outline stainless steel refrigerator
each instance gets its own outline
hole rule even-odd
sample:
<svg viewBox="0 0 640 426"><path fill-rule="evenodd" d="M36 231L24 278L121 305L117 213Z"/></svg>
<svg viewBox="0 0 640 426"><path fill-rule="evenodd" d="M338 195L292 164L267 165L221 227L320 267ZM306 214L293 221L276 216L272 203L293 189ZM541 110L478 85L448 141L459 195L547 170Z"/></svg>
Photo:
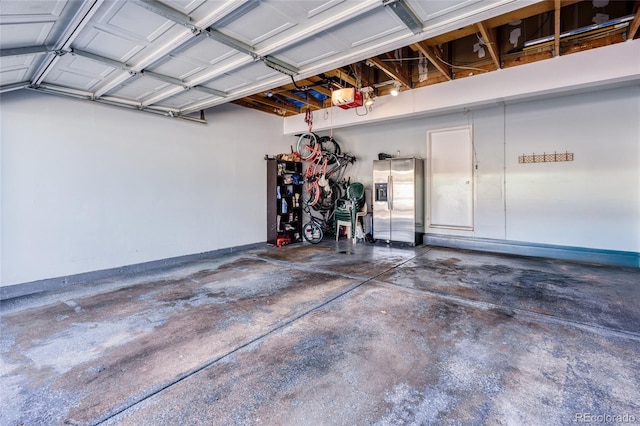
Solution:
<svg viewBox="0 0 640 426"><path fill-rule="evenodd" d="M410 158L395 158L384 160L377 160L373 162L373 177L374 191L373 214L373 239L389 242L402 242L414 245L421 244L424 231L424 161L419 158L412 157Z"/></svg>

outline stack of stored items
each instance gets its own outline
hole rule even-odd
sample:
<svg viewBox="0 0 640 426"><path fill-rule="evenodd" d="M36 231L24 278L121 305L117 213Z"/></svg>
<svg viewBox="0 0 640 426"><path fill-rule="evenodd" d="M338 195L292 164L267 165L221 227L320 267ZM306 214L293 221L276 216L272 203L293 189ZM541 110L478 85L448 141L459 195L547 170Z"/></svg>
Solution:
<svg viewBox="0 0 640 426"><path fill-rule="evenodd" d="M355 234L356 224L356 216L359 211L362 210L366 203L365 196L365 190L363 184L358 182L354 182L347 187L346 196L347 197L336 200L335 205L334 219L336 224L336 235L338 234L340 222L350 224L350 238L353 238Z"/></svg>

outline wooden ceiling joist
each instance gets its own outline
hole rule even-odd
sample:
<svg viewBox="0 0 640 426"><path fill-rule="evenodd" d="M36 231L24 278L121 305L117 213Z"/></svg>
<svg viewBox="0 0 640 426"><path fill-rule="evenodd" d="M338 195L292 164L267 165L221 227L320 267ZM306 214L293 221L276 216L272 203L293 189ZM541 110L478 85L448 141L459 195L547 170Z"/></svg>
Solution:
<svg viewBox="0 0 640 426"><path fill-rule="evenodd" d="M352 86L353 87L357 87L357 83L356 79L345 72L341 69L335 69L337 70L332 70L324 73L325 75L326 76L336 78Z"/></svg>
<svg viewBox="0 0 640 426"><path fill-rule="evenodd" d="M297 87L292 84L288 84L284 86L282 86L288 90L300 90L305 88L309 88L328 97L331 97L331 91L322 85L317 85L323 81L320 77L310 77L307 79L303 79L296 82Z"/></svg>
<svg viewBox="0 0 640 426"><path fill-rule="evenodd" d="M272 107L269 107L265 105L253 102L249 102L245 100L247 98L242 98L244 99L239 99L231 102L243 107L248 108L254 109L265 113L274 114L282 116L290 116L297 115L292 113L284 111L279 109L277 110Z"/></svg>
<svg viewBox="0 0 640 426"><path fill-rule="evenodd" d="M551 11L555 10L555 0L545 0L547 1L538 2L531 5L497 17L486 20L484 23L488 28L496 28L514 21L522 20L533 16L542 14ZM469 25L429 39L429 45L441 45L447 43L475 34L478 30L477 25ZM567 6L583 0L562 0L562 6Z"/></svg>
<svg viewBox="0 0 640 426"><path fill-rule="evenodd" d="M561 48L560 43L561 21L560 17L561 13L561 0L555 0L554 17L554 56L560 56L561 52L560 50Z"/></svg>
<svg viewBox="0 0 640 426"><path fill-rule="evenodd" d="M289 98L288 98L281 93L280 94L276 94L272 95L272 99L276 99L281 102L289 106L297 109L298 108L294 102Z"/></svg>
<svg viewBox="0 0 640 426"><path fill-rule="evenodd" d="M485 22L479 22L477 25L486 46L495 65L497 69L501 69L501 63L499 51L499 47L497 42L496 31L494 28L489 28Z"/></svg>
<svg viewBox="0 0 640 426"><path fill-rule="evenodd" d="M322 109L324 104L312 96L309 96L308 99L302 96L300 96L292 91L284 91L279 95L301 102L305 103L305 107L308 106L313 109Z"/></svg>
<svg viewBox="0 0 640 426"><path fill-rule="evenodd" d="M638 32L638 30L640 26L640 5L637 5L637 9L635 13L635 16L630 25L628 34L627 36L629 40L631 40L635 38Z"/></svg>
<svg viewBox="0 0 640 426"><path fill-rule="evenodd" d="M271 107L295 114L300 113L300 110L294 106L288 104L282 103L277 102L269 98L258 95L254 95L244 98L244 99Z"/></svg>
<svg viewBox="0 0 640 426"><path fill-rule="evenodd" d="M393 79L399 82L406 87L410 89L412 88L412 84L410 80L400 73L393 67L388 64L377 57L368 59L370 60L368 61L374 65L386 74Z"/></svg>
<svg viewBox="0 0 640 426"><path fill-rule="evenodd" d="M422 42L415 43L412 47L421 52L434 66L439 72L449 80L453 79L452 78L450 69L440 60L438 55L433 47L428 45L424 41Z"/></svg>
<svg viewBox="0 0 640 426"><path fill-rule="evenodd" d="M489 19L486 22L488 27L492 28L496 28L514 21L523 20L530 17L550 12L555 10L555 0L545 0L547 1L538 2L512 12ZM584 0L561 0L561 6L563 7L578 3Z"/></svg>

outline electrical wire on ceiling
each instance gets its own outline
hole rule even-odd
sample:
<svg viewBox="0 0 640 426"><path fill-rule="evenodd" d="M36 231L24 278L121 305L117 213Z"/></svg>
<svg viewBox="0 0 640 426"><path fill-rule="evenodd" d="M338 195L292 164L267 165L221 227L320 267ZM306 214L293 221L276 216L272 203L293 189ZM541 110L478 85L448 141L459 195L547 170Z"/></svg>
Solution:
<svg viewBox="0 0 640 426"><path fill-rule="evenodd" d="M483 69L481 68L471 67L463 65L455 65L450 63L439 57L437 57L438 60L448 66L454 68L473 70L475 70L485 72L489 72L489 70ZM413 57L411 58L407 58L401 59L405 61L412 60L419 60L422 58L418 57ZM381 61L394 61L392 60L384 60L384 59ZM466 63L469 64L471 63Z"/></svg>
<svg viewBox="0 0 640 426"><path fill-rule="evenodd" d="M456 65L449 63L441 58L437 57L438 60L448 66L452 68L460 69L464 69L478 71L485 72L489 72L490 70L474 67L460 65Z"/></svg>

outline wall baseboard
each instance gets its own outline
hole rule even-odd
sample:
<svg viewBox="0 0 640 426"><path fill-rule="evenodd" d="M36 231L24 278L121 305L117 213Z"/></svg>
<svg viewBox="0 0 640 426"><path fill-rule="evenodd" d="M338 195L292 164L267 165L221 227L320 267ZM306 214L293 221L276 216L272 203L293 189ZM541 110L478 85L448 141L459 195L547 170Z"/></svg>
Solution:
<svg viewBox="0 0 640 426"><path fill-rule="evenodd" d="M14 298L32 295L38 293L54 290L87 282L112 278L120 276L145 272L160 268L175 266L179 265L183 263L218 257L232 253L249 250L265 246L267 242L260 242L199 253L152 261L102 270L94 271L59 277L46 279L0 287L0 300L6 300Z"/></svg>
<svg viewBox="0 0 640 426"><path fill-rule="evenodd" d="M565 260L616 266L640 268L640 253L634 252L595 249L578 247L522 242L518 241L500 240L459 236L454 236L430 234L425 234L423 238L423 244L427 245L509 254Z"/></svg>

